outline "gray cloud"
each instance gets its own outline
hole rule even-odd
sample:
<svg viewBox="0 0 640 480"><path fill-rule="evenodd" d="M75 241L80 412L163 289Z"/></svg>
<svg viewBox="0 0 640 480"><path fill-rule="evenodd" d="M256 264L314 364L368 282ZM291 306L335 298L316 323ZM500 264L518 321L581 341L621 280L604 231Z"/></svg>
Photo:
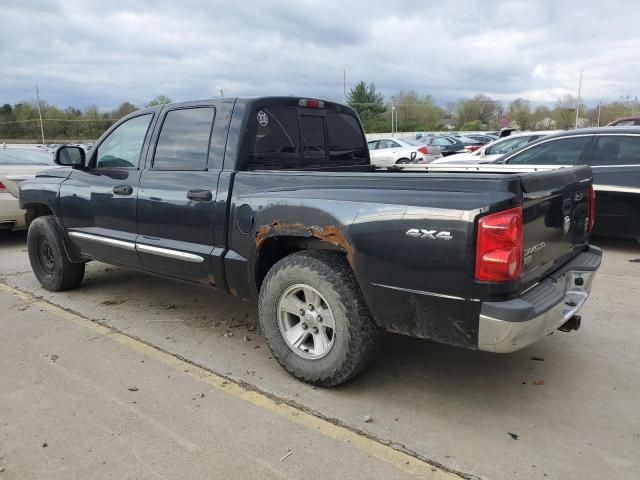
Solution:
<svg viewBox="0 0 640 480"><path fill-rule="evenodd" d="M640 21L640 10L635 0L611 2L568 1L386 1L378 0L345 2L309 0L287 2L279 0L247 1L127 1L63 0L57 1L11 0L0 9L0 61L2 68L0 102L13 102L33 96L34 83L38 83L43 97L55 104L114 106L127 99L140 105L161 92L177 100L217 96L221 87L226 95L299 94L342 99L342 68L347 68L349 85L361 80L374 81L387 96L401 89L414 89L442 101L480 92L505 100L520 96L547 103L566 93L574 93L580 69L585 68L583 95L588 102L638 94L640 73L638 25Z"/></svg>

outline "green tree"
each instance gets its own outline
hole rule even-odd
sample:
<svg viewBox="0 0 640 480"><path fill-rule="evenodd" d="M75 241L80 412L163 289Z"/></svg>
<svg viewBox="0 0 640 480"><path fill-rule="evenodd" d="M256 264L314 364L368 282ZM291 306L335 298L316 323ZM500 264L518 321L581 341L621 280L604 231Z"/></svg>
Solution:
<svg viewBox="0 0 640 480"><path fill-rule="evenodd" d="M128 102L123 102L121 105L110 113L110 118L115 119L119 119L137 110L137 109L132 103ZM165 103L171 103L170 102L163 102Z"/></svg>
<svg viewBox="0 0 640 480"><path fill-rule="evenodd" d="M534 126L534 121L531 109L531 105L528 100L521 98L517 98L509 104L508 111L509 118L517 123L521 130L531 130Z"/></svg>
<svg viewBox="0 0 640 480"><path fill-rule="evenodd" d="M477 131L482 130L482 122L479 120L473 120L462 125L460 128L461 131Z"/></svg>
<svg viewBox="0 0 640 480"><path fill-rule="evenodd" d="M147 107L162 105L170 103L172 103L172 101L168 96L164 95L159 95L147 103Z"/></svg>
<svg viewBox="0 0 640 480"><path fill-rule="evenodd" d="M435 102L433 98L429 95L421 97L414 91L404 91L402 90L392 97L392 103L398 118L397 123L399 131L426 131L437 130L440 126L445 113ZM388 112L388 121L387 125L390 125L390 112Z"/></svg>
<svg viewBox="0 0 640 480"><path fill-rule="evenodd" d="M373 126L381 120L379 117L384 114L385 110L384 103L384 97L376 89L374 83L366 84L363 80L350 90L347 96L347 102L358 114L362 122L366 132L372 131Z"/></svg>
<svg viewBox="0 0 640 480"><path fill-rule="evenodd" d="M577 99L571 95L566 95L557 100L553 113L553 117L556 122L557 128L566 130L574 127L575 125L576 109L578 105ZM581 102L580 107L580 112L585 112L585 106Z"/></svg>

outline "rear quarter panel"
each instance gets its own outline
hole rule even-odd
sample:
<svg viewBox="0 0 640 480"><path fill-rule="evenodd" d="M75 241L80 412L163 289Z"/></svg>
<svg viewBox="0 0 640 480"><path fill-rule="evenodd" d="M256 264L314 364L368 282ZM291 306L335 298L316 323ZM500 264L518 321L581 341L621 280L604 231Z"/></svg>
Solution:
<svg viewBox="0 0 640 480"><path fill-rule="evenodd" d="M362 173L358 174L258 171L236 173L230 207L229 252L224 260L230 291L244 298L256 298L258 293L256 278L257 262L263 245L270 238L292 236L322 240L343 251L355 274L374 320L385 329L459 345L474 346L479 303L473 296L486 287L473 283L475 216L493 207L501 208L517 201L517 195L475 175L473 184L432 176L385 173ZM416 229L432 232L447 232L451 239L411 236L406 232ZM251 212L251 228L247 228L247 212Z"/></svg>

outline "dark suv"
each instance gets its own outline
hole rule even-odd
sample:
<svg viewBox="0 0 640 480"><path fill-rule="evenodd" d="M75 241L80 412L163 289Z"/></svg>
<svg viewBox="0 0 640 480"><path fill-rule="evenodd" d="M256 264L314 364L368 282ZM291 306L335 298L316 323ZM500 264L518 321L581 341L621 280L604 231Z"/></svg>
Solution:
<svg viewBox="0 0 640 480"><path fill-rule="evenodd" d="M594 188L597 193L597 213L594 234L632 238L640 240L640 127L619 127L614 129L604 127L599 128L575 130L545 137L499 159L495 162L516 165L588 165L592 166Z"/></svg>

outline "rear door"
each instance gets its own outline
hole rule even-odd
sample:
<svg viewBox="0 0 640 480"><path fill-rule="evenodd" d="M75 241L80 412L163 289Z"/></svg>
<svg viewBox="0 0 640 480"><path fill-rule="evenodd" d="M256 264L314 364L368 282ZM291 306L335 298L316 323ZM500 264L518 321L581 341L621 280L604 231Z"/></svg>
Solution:
<svg viewBox="0 0 640 480"><path fill-rule="evenodd" d="M208 285L215 285L211 265L214 240L214 204L222 163L222 157L210 155L212 128L216 114L216 109L212 101L174 105L164 109L152 141L146 167L141 176L138 197L138 232L137 249L145 269L161 274Z"/></svg>
<svg viewBox="0 0 640 480"><path fill-rule="evenodd" d="M379 141L378 146L376 152L377 154L376 159L379 164L387 166L388 165L394 165L398 158L398 152L401 148L398 143L390 139L384 139Z"/></svg>
<svg viewBox="0 0 640 480"><path fill-rule="evenodd" d="M575 254L576 250L589 240L587 228L589 212L589 182L590 172L586 168L576 180L575 170L565 169L557 169L527 174L523 178L523 237L524 243L522 280L525 286L534 283ZM572 137L563 137L534 145L515 154L506 161L509 165L576 165L580 164L592 140L591 136L584 135Z"/></svg>
<svg viewBox="0 0 640 480"><path fill-rule="evenodd" d="M589 157L584 161L592 167L594 179L594 187L597 193L596 216L596 222L595 227L597 231L609 234L618 234L628 237L638 237L640 233L640 135L624 134L612 134L596 136Z"/></svg>

